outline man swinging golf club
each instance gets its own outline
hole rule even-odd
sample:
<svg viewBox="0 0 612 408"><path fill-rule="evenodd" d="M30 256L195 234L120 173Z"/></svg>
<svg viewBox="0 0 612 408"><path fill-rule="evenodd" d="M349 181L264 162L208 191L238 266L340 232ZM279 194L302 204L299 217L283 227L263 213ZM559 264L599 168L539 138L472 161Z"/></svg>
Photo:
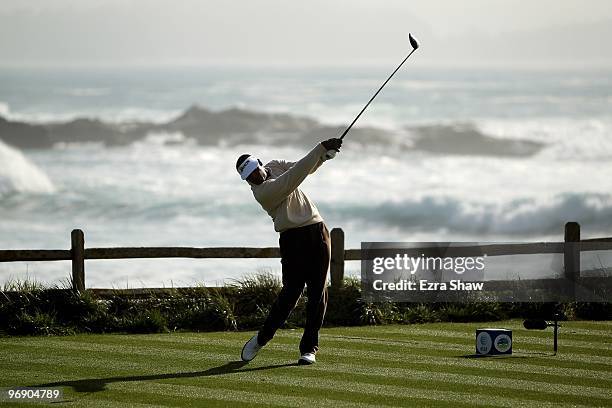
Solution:
<svg viewBox="0 0 612 408"><path fill-rule="evenodd" d="M305 365L315 363L315 355L318 350L318 334L323 322L327 304L327 294L326 281L330 258L330 243L329 232L316 207L299 188L308 175L314 173L326 159L332 158L342 145L342 139L336 138L320 143L298 162L289 162L282 160L272 160L264 166L260 160L248 154L240 156L236 164L236 168L242 179L248 182L255 198L267 213L272 217L275 230L281 234L279 240L281 256L283 286L262 327L243 347L241 357L243 361L250 361L256 356L260 349L270 341L294 308L306 284L307 292L306 323L299 347L301 356L297 363Z"/></svg>
<svg viewBox="0 0 612 408"><path fill-rule="evenodd" d="M306 284L308 300L306 325L300 344L301 355L297 364L311 364L315 362L315 355L318 349L318 333L323 321L327 303L326 279L330 258L330 244L329 233L316 207L298 187L308 175L312 173L326 160L334 158L342 145L342 141L359 118L384 87L401 67L419 47L419 42L409 33L409 41L412 48L409 53L378 89L339 138L329 139L318 145L298 162L272 161L265 166L257 159L249 155L243 155L238 159L236 167L243 180L248 181L256 199L274 220L275 231L280 232L280 244L283 287L278 297L273 305L263 326L244 346L241 355L243 361L251 361L261 348L270 341L279 327L283 324L295 305Z"/></svg>

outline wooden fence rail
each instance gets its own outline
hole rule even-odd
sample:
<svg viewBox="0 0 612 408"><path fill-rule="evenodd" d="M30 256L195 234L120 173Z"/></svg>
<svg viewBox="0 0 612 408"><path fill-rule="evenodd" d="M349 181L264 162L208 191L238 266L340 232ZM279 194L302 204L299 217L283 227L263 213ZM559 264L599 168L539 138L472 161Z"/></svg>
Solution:
<svg viewBox="0 0 612 408"><path fill-rule="evenodd" d="M85 291L85 260L104 259L169 258L280 258L280 248L272 247L257 248L247 247L220 247L204 248L182 247L125 247L103 248L86 248L83 230L76 229L71 232L71 250L0 250L0 262L59 261L71 261L73 289L77 291ZM444 256L477 256L487 254L487 256L564 253L565 278L575 281L579 280L580 262L580 253L584 251L612 250L612 238L604 238L581 240L579 223L569 222L565 226L564 243L534 243L494 244L474 246L462 246L445 249ZM345 249L343 229L335 228L331 230L331 253L330 272L332 285L341 286L344 277L345 261L363 260L362 249ZM401 250L408 255L420 256L438 250L437 248L412 248ZM541 279L539 284L546 285L548 280Z"/></svg>

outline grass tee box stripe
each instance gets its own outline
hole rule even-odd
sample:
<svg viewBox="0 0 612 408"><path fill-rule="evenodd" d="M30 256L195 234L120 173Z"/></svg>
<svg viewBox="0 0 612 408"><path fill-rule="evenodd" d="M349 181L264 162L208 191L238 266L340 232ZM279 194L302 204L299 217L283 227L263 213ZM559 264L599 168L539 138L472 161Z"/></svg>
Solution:
<svg viewBox="0 0 612 408"><path fill-rule="evenodd" d="M490 406L516 407L612 406L612 322L565 322L560 331L559 355L552 356L552 331L537 332L522 330L520 321L505 321L493 325L513 329L515 356L499 358L469 358L475 347L475 329L492 324L463 324L443 323L400 326L328 328L322 330L318 363L311 367L296 366L300 330L282 330L254 361L246 365L237 361L243 344L252 334L243 332L181 333L146 335L80 335L64 337L0 337L0 387L37 386L61 386L64 390L65 406L110 407L272 406L311 407L315 406L352 407L425 406L447 407ZM22 403L0 402L2 406L26 406Z"/></svg>

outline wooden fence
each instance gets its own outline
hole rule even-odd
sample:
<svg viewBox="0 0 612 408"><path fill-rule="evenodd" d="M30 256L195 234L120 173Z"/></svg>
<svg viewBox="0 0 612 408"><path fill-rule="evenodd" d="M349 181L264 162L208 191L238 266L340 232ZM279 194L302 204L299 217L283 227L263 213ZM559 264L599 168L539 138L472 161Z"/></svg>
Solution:
<svg viewBox="0 0 612 408"><path fill-rule="evenodd" d="M257 248L247 247L220 247L204 248L182 247L124 247L102 248L86 248L83 230L76 229L71 232L71 250L0 250L0 262L61 261L72 261L72 284L75 291L85 291L85 260L152 258L280 258L280 248L272 247ZM580 239L580 225L575 222L567 222L565 226L564 243L533 243L499 244L445 248L445 256L477 256L485 254L489 256L564 253L564 277L575 282L579 280L580 264L580 253L584 251L612 250L612 238ZM344 231L338 227L331 230L331 255L330 272L332 285L337 286L341 285L344 277L345 261L362 260L362 249L345 249ZM413 248L402 251L410 256L418 256L432 250L431 248ZM548 287L554 283L554 279L532 280L534 287ZM501 285L505 281L499 281Z"/></svg>

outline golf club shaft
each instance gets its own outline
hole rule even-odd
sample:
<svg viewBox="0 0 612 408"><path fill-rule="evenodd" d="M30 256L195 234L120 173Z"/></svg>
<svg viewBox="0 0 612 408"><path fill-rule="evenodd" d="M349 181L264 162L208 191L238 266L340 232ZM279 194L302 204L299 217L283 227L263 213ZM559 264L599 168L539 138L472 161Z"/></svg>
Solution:
<svg viewBox="0 0 612 408"><path fill-rule="evenodd" d="M380 92L389 81L414 52L418 48L414 48L401 63L397 67L386 80L371 98L355 118L352 122L342 134L340 139L343 139L352 127L370 104Z"/></svg>

